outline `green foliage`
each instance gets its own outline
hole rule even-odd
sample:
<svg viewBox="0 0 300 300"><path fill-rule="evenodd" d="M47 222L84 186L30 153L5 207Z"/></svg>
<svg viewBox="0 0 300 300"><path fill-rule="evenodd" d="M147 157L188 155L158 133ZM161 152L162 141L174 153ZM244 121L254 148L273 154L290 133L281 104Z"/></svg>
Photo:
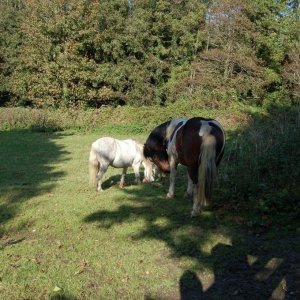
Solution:
<svg viewBox="0 0 300 300"><path fill-rule="evenodd" d="M15 5L15 1L11 1L4 3L4 1L0 1L0 9L1 13L0 18L0 106L9 101L12 91L10 87L10 81L12 74L14 70L18 65L19 47L22 42L22 35L20 31L21 16L21 12L19 7Z"/></svg>
<svg viewBox="0 0 300 300"><path fill-rule="evenodd" d="M17 57L19 62L9 80L9 89L15 96L11 103L15 105L26 103L36 107L53 107L98 106L104 104L123 104L127 103L136 105L151 104L163 101L164 96L156 92L168 79L172 65L179 61L191 60L191 53L196 51L195 37L198 31L198 26L203 20L203 7L196 1L192 1L188 4L178 3L174 6L164 1L157 2L154 7L148 1L135 3L130 12L127 1L112 1L91 2L83 0L74 3L70 1L45 1L27 0L22 11L22 26L17 30L23 34L21 51ZM191 14L191 6L196 12Z"/></svg>
<svg viewBox="0 0 300 300"><path fill-rule="evenodd" d="M210 107L225 107L230 103L235 103L241 100L252 104L261 104L267 93L280 91L284 88L293 101L298 102L297 51L299 44L299 12L296 5L287 5L285 1L254 1L247 3L240 0L220 0L212 3L193 0L183 1L171 1L167 0L151 1L146 0L129 2L124 0L112 1L56 1L21 0L15 2L1 1L0 32L1 37L0 48L0 104L43 107L98 107L104 105L130 104L136 106L159 104L168 105L181 99L197 99L200 105Z"/></svg>
<svg viewBox="0 0 300 300"><path fill-rule="evenodd" d="M227 145L225 161L226 167L223 176L224 181L221 185L227 182L229 190L230 197L236 204L248 209L250 213L261 219L266 216L276 222L292 222L298 218L300 213L299 200L300 162L300 137L299 133L300 125L299 113L300 113L299 107L295 108L290 106L276 105L273 103L264 110L251 113L251 121L244 127L239 130L229 134L229 139Z"/></svg>

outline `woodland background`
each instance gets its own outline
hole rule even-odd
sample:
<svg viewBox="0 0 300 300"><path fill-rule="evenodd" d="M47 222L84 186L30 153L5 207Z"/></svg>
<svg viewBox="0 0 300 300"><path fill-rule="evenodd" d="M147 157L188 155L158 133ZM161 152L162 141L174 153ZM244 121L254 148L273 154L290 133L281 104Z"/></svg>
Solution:
<svg viewBox="0 0 300 300"><path fill-rule="evenodd" d="M61 0L0 0L0 106L27 106L39 108L58 107L76 108L99 107L105 105L161 105L166 106L175 101L191 101L202 107L220 108L233 103L242 102L247 105L292 104L299 103L300 91L300 32L299 1L265 0L219 0L215 1L195 0L124 0L104 1L82 0L75 1Z"/></svg>

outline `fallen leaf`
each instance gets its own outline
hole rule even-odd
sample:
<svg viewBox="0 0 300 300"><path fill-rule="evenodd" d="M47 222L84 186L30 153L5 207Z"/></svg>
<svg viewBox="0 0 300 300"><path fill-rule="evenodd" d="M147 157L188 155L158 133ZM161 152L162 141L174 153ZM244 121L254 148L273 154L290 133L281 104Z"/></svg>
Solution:
<svg viewBox="0 0 300 300"><path fill-rule="evenodd" d="M9 236L5 234L1 237L2 240L6 240L10 237Z"/></svg>
<svg viewBox="0 0 300 300"><path fill-rule="evenodd" d="M78 275L84 272L84 269L81 269L77 270L74 274L74 275Z"/></svg>
<svg viewBox="0 0 300 300"><path fill-rule="evenodd" d="M83 260L80 260L77 264L78 267L83 268L86 266L87 266L87 261L85 259L81 259Z"/></svg>
<svg viewBox="0 0 300 300"><path fill-rule="evenodd" d="M55 292L61 291L63 289L57 286L55 286L53 290Z"/></svg>

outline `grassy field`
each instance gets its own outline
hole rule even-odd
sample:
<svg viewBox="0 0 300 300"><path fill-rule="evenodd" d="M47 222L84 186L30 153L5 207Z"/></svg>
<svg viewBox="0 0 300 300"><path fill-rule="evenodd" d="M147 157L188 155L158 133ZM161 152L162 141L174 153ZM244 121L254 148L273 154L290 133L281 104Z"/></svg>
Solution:
<svg viewBox="0 0 300 300"><path fill-rule="evenodd" d="M112 128L83 133L67 131L52 133L33 132L27 129L0 131L0 299L203 299L267 299L273 295L273 299L296 299L299 295L299 274L300 232L295 226L272 230L266 230L267 225L253 226L247 220L230 194L234 188L227 177L232 171L228 166L233 158L233 150L236 146L233 133L229 134L226 155L220 169L220 180L216 193L214 208L201 214L199 218L190 219L192 204L183 197L186 179L183 167L179 173L175 200L166 199L168 180L151 184L133 185L134 177L131 169L126 179L126 186L122 190L117 185L121 170L110 168L106 174L103 186L105 190L100 194L88 185L87 161L91 142L100 136L111 135L117 138L133 137L143 141L147 137L147 132L133 134L117 131Z"/></svg>

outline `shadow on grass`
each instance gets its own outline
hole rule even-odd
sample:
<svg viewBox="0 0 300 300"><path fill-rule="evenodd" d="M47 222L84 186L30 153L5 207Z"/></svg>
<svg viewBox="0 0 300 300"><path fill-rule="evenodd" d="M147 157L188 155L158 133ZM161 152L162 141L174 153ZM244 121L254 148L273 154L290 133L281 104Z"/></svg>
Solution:
<svg viewBox="0 0 300 300"><path fill-rule="evenodd" d="M100 210L86 217L84 221L96 223L101 227L106 228L131 220L144 219L145 227L130 238L135 239L151 239L163 241L171 251L171 256L175 258L190 258L194 263L193 268L184 271L178 281L178 295L145 295L146 299L283 299L297 299L300 294L299 280L300 274L300 231L295 232L295 221L299 215L300 207L299 203L300 119L298 110L286 108L273 108L263 114L252 112L250 121L246 126L235 131L229 132L225 155L220 167L218 187L215 192L215 204L212 211L203 212L199 218L191 219L190 214L193 205L183 197L186 186L185 168L180 168L176 185L176 198L170 201L165 198L168 183L143 184L139 189L124 189L124 194L130 194L131 204L121 204L116 211ZM202 272L203 268L212 270L213 276L207 279ZM273 232L269 226L280 219ZM222 242L217 242L217 237L221 237ZM211 245L209 251L204 247ZM164 258L162 253L162 264Z"/></svg>
<svg viewBox="0 0 300 300"><path fill-rule="evenodd" d="M180 299L184 300L191 299L297 299L299 295L299 255L295 246L293 250L278 248L274 242L264 240L264 238L254 238L250 236L243 236L248 240L243 245L245 251L241 251L241 244L233 241L232 245L228 245L220 243L213 248L209 259L213 268L214 275L210 282L205 281L201 273L194 270L186 270L181 276L179 281ZM286 239L277 242L286 242ZM289 240L293 240L290 235ZM249 243L252 239L252 244Z"/></svg>
<svg viewBox="0 0 300 300"><path fill-rule="evenodd" d="M65 159L66 152L62 147L57 145L54 141L60 138L58 134L39 133L35 133L28 130L10 131L0 132L0 200L0 238L4 233L1 227L8 221L13 218L19 211L22 203L30 199L35 196L51 192L58 180L64 175L63 172L56 172L51 164L60 160Z"/></svg>
<svg viewBox="0 0 300 300"><path fill-rule="evenodd" d="M58 295L54 295L49 298L49 300L76 300L79 298L75 297L74 297L70 295L60 294L56 294Z"/></svg>
<svg viewBox="0 0 300 300"><path fill-rule="evenodd" d="M118 172L121 174L110 176L102 182L102 189L105 190L110 188L113 186L119 186L120 181L121 177L122 169L115 169L120 171ZM127 173L125 177L125 182L124 186L126 187L127 186L134 185L136 184L134 180L135 180L135 176L134 173L131 173L131 169L129 168ZM143 178L142 174L141 173L141 178Z"/></svg>

